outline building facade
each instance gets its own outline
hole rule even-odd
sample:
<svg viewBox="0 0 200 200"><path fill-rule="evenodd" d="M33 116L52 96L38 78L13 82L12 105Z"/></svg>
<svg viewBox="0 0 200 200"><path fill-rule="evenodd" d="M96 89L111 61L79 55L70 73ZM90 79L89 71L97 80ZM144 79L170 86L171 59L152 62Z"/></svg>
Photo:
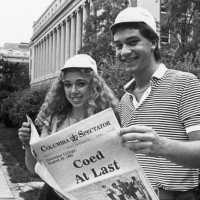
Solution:
<svg viewBox="0 0 200 200"><path fill-rule="evenodd" d="M95 12L93 6L94 0L54 0L40 17L33 25L33 35L31 39L30 48L30 68L31 86L33 87L41 84L45 82L51 82L58 74L67 59L76 54L83 44L83 36L84 32L83 25L89 16ZM137 4L146 5L150 5L143 2L150 0L129 0L129 6L137 6ZM151 9L155 8L155 5L160 5L160 0L151 0Z"/></svg>
<svg viewBox="0 0 200 200"><path fill-rule="evenodd" d="M6 43L3 45L5 46L0 48L0 59L4 59L2 60L14 63L24 63L29 64L29 55L30 57L29 44L27 43Z"/></svg>
<svg viewBox="0 0 200 200"><path fill-rule="evenodd" d="M64 64L67 59L72 56L76 54L82 45L83 24L91 13L94 12L92 8L93 0L54 0L39 19L34 23L33 28L33 35L31 39L30 48L31 52L30 61L30 66L31 84L32 86L40 84L47 81L50 81L56 77L59 71Z"/></svg>

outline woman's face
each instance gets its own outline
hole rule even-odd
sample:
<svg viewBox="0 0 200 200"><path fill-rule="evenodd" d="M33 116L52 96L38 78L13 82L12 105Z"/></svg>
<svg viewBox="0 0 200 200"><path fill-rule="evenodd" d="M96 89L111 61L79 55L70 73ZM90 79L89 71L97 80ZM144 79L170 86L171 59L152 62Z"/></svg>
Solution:
<svg viewBox="0 0 200 200"><path fill-rule="evenodd" d="M65 74L63 78L64 88L64 89L67 100L71 103L74 108L79 108L85 106L85 105L87 102L90 95L90 89L88 81L85 79L81 71L70 71L66 73Z"/></svg>

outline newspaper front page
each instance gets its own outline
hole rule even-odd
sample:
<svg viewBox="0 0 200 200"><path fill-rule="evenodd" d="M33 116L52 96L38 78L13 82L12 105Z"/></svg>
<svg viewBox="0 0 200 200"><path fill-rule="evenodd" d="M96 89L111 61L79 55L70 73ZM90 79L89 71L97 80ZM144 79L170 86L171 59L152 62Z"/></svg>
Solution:
<svg viewBox="0 0 200 200"><path fill-rule="evenodd" d="M157 200L158 198L143 172L133 152L126 148L121 146L120 138L117 134L117 132L120 128L119 124L112 109L109 108L82 121L47 137L41 139L38 135L37 131L33 123L31 122L32 129L31 138L31 144L32 152L38 161L36 168L36 172L40 175L42 179L55 189L70 199L85 200L115 200L122 199L127 200L136 199Z"/></svg>

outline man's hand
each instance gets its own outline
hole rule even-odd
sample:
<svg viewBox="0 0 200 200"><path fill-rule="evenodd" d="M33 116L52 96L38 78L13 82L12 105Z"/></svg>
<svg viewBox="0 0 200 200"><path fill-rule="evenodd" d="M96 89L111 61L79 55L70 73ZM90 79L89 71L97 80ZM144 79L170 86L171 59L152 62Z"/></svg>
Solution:
<svg viewBox="0 0 200 200"><path fill-rule="evenodd" d="M167 143L168 145L168 139L163 137L158 136L158 135L151 127L145 126L134 125L124 128L121 129L119 135L121 137L122 145L123 146L128 148L132 150L136 153L143 154L156 157L158 156L162 156L165 154Z"/></svg>

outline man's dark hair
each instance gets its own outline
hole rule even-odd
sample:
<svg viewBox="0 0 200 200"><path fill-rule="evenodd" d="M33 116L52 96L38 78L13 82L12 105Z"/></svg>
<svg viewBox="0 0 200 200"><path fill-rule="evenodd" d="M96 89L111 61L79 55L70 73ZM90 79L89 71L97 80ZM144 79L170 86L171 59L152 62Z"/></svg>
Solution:
<svg viewBox="0 0 200 200"><path fill-rule="evenodd" d="M117 30L121 29L130 28L134 29L139 30L142 36L146 38L150 41L155 44L156 43L157 45L154 51L154 57L156 61L159 61L161 58L161 53L159 47L158 49L159 38L157 34L153 31L153 29L143 22L129 22L125 23L119 24L114 27L113 27L112 31L113 37L117 31Z"/></svg>

